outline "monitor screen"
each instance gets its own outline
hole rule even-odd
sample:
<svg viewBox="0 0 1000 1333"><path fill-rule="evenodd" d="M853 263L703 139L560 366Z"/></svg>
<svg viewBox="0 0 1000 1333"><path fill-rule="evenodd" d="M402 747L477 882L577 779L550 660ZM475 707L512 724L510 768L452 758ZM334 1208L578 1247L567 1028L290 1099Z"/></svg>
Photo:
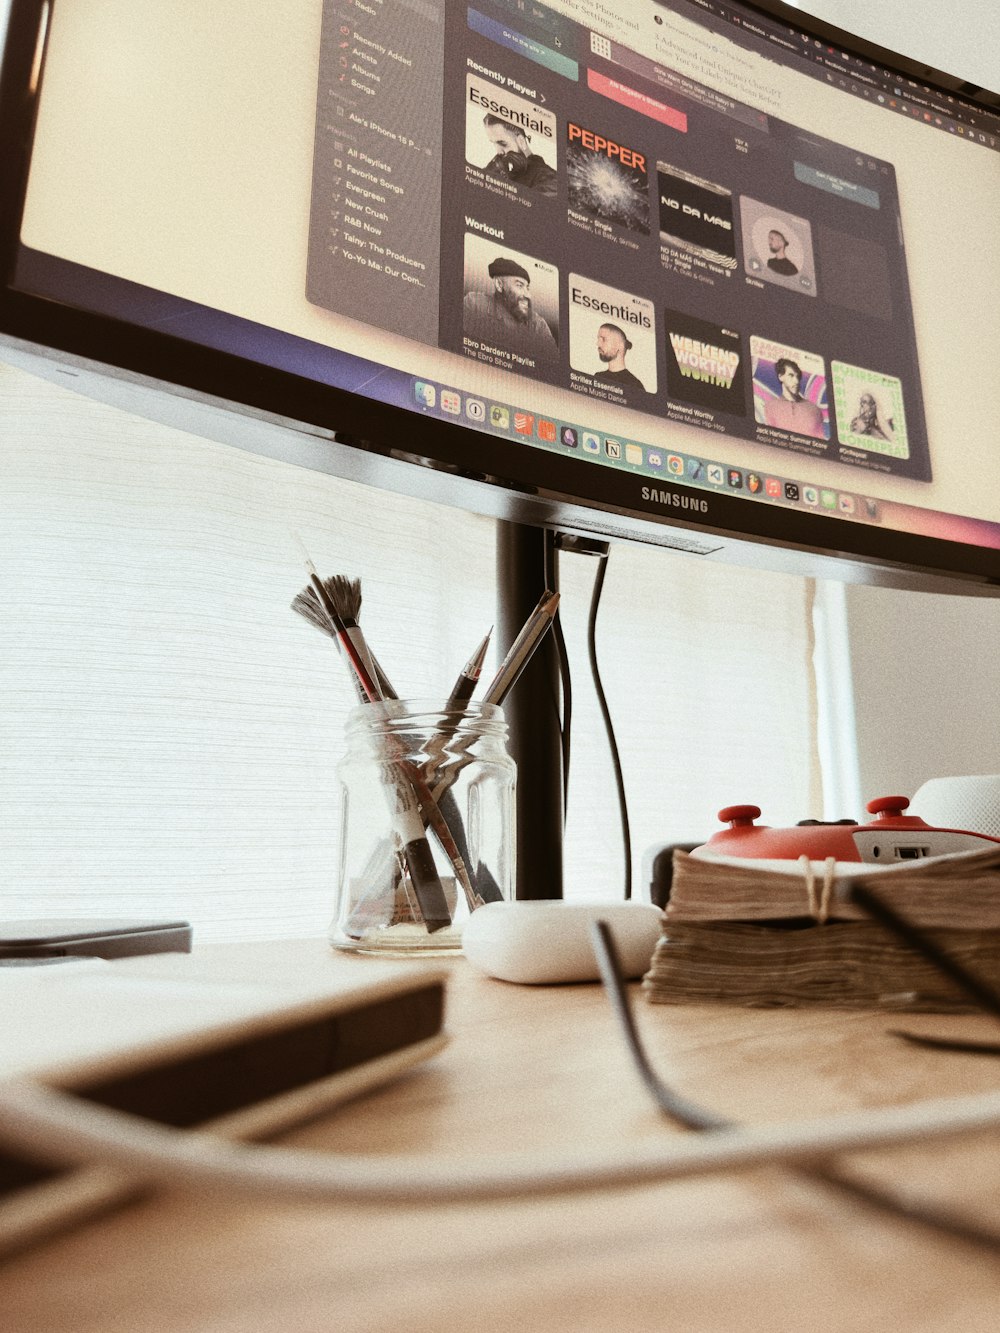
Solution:
<svg viewBox="0 0 1000 1333"><path fill-rule="evenodd" d="M836 44L811 23L720 0L546 0L310 0L137 6L129 0L14 0L4 87L5 142L26 150L8 156L2 327L12 345L42 345L333 432L362 448L477 479L484 509L587 531L635 536L715 555L905 580L930 574L1000 584L1000 379L989 371L989 349L1000 345L1000 271L991 257L1000 198L1000 117L862 44ZM329 441L331 471L346 446Z"/></svg>

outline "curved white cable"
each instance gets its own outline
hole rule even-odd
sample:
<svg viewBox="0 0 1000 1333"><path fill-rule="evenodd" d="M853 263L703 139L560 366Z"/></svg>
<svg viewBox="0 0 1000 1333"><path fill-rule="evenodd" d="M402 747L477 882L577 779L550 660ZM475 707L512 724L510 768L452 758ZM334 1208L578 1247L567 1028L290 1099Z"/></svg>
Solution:
<svg viewBox="0 0 1000 1333"><path fill-rule="evenodd" d="M902 1107L860 1111L789 1124L713 1131L690 1137L671 1137L661 1142L582 1151L554 1159L551 1152L483 1161L410 1156L345 1156L227 1142L213 1136L168 1128L29 1082L10 1081L0 1085L0 1140L46 1162L106 1166L141 1181L315 1201L437 1202L504 1198L636 1186L701 1174L784 1163L813 1162L839 1152L885 1148L912 1142L950 1137L1000 1126L1000 1093L930 1100Z"/></svg>

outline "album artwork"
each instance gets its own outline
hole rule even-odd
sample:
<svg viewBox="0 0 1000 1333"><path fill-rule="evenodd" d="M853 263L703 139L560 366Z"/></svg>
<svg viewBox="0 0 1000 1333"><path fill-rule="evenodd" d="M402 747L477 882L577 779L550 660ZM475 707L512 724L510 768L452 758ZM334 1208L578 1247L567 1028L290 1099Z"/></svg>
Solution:
<svg viewBox="0 0 1000 1333"><path fill-rule="evenodd" d="M646 396L655 393L657 386L654 306L650 300L572 273L568 277L569 317L569 351L572 383L574 388L595 388L603 397L618 399L630 405L644 405Z"/></svg>
<svg viewBox="0 0 1000 1333"><path fill-rule="evenodd" d="M902 382L897 378L835 361L831 366L838 441L845 446L900 459L908 459L910 455L904 411Z"/></svg>
<svg viewBox="0 0 1000 1333"><path fill-rule="evenodd" d="M811 225L807 220L747 196L740 196L740 216L745 272L750 276L804 295L816 297L817 293L814 251Z"/></svg>
<svg viewBox="0 0 1000 1333"><path fill-rule="evenodd" d="M668 395L672 399L707 409L745 416L745 391L746 379L742 341L738 332L677 311L667 310L665 314L666 383Z"/></svg>
<svg viewBox="0 0 1000 1333"><path fill-rule="evenodd" d="M569 207L644 235L649 234L649 193L647 159L644 153L633 145L620 143L600 130L569 121L567 125L566 172Z"/></svg>
<svg viewBox="0 0 1000 1333"><path fill-rule="evenodd" d="M660 237L662 242L676 245L729 270L737 267L733 213L732 193L726 188L659 161L657 168Z"/></svg>
<svg viewBox="0 0 1000 1333"><path fill-rule="evenodd" d="M479 360L513 370L551 372L559 360L559 273L555 266L501 244L488 236L468 231L465 240L463 319L463 351Z"/></svg>
<svg viewBox="0 0 1000 1333"><path fill-rule="evenodd" d="M830 431L825 364L822 356L761 337L752 336L750 342L755 418L758 423L779 430L821 441L830 440Z"/></svg>
<svg viewBox="0 0 1000 1333"><path fill-rule="evenodd" d="M480 168L483 177L525 189L531 195L554 196L557 189L557 120L552 112L470 73L466 81L466 160L470 167Z"/></svg>

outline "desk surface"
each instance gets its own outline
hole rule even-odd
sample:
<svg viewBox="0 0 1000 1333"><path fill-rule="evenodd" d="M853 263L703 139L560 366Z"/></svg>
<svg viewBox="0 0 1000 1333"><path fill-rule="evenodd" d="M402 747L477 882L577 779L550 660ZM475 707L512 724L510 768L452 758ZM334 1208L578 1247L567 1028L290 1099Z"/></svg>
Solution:
<svg viewBox="0 0 1000 1333"><path fill-rule="evenodd" d="M492 1330L580 1333L582 1329L729 1332L740 1330L991 1330L1000 1319L1000 1259L892 1220L776 1169L557 1199L436 1208L267 1204L164 1193L82 1226L10 1260L0 1271L0 1323L14 1333L213 1333ZM449 967L448 1048L425 1066L286 1138L297 1145L320 1149L490 1156L530 1148L560 1153L582 1143L617 1145L680 1132L662 1121L637 1083L601 989L595 985L527 989L485 979L458 959ZM659 1006L638 1001L637 1017L656 1066L678 1089L722 1114L762 1122L993 1088L999 1075L995 1059L912 1049L888 1034L892 1027L995 1038L995 1022L986 1018ZM957 1143L854 1158L850 1166L894 1187L955 1206L1000 1230L1000 1159L994 1136L981 1135ZM364 959L340 959L337 966L364 967Z"/></svg>

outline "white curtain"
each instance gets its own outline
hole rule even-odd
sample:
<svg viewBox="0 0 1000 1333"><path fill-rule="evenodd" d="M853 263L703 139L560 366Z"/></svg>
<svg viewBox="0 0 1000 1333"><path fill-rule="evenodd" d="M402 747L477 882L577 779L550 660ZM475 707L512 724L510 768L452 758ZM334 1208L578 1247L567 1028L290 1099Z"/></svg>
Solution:
<svg viewBox="0 0 1000 1333"><path fill-rule="evenodd" d="M352 689L333 644L288 608L306 579L296 532L321 571L362 577L362 625L401 695L441 697L494 617L494 527L486 518L377 491L186 435L0 365L0 846L0 918L119 916L189 919L202 939L323 934L333 913L339 800L336 770ZM774 824L823 813L817 757L809 583L799 579L706 565L698 557L614 544L598 626L598 654L625 768L637 892L642 853L651 843L706 837L721 805L753 800ZM594 562L582 557L561 558L562 607L576 690L566 860L567 897L620 894L622 859L614 785L586 662L585 629Z"/></svg>

